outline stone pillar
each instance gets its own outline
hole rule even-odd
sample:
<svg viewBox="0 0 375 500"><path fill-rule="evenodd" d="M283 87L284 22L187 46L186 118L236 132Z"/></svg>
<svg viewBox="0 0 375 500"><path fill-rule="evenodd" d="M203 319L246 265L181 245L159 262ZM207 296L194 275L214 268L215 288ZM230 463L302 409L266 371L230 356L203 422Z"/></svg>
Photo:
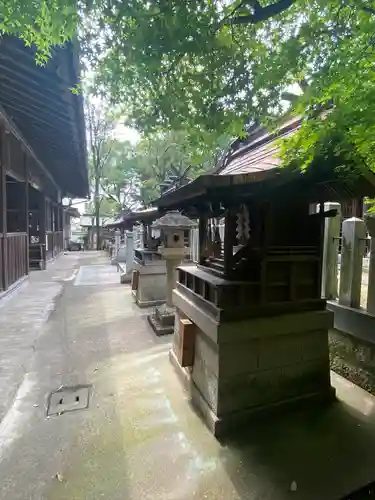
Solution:
<svg viewBox="0 0 375 500"><path fill-rule="evenodd" d="M116 257L119 247L120 249L121 239L121 234L120 230L116 230L115 233L115 255Z"/></svg>
<svg viewBox="0 0 375 500"><path fill-rule="evenodd" d="M120 230L116 230L114 236L114 246L113 246L111 259L113 264L115 264L117 256L118 251L120 247L121 241L121 234Z"/></svg>
<svg viewBox="0 0 375 500"><path fill-rule="evenodd" d="M166 258L167 281L167 288L166 305L169 309L174 307L173 300L173 291L176 287L176 269L181 263L182 258L176 259Z"/></svg>
<svg viewBox="0 0 375 500"><path fill-rule="evenodd" d="M328 202L324 204L324 211L337 210L337 216L325 218L323 255L322 276L322 297L328 300L336 299L338 295L338 257L341 215L341 207L339 203Z"/></svg>
<svg viewBox="0 0 375 500"><path fill-rule="evenodd" d="M370 251L369 258L368 281L367 311L370 313L375 314L375 214L365 214L365 221L368 232L371 238Z"/></svg>
<svg viewBox="0 0 375 500"><path fill-rule="evenodd" d="M133 232L127 231L125 234L126 259L126 268L127 274L131 274L133 269L134 251L134 237Z"/></svg>
<svg viewBox="0 0 375 500"><path fill-rule="evenodd" d="M359 309L361 296L362 272L362 262L364 254L365 245L366 229L364 221L358 218L353 217L344 221L342 228L342 249L341 264L340 281L339 304Z"/></svg>
<svg viewBox="0 0 375 500"><path fill-rule="evenodd" d="M134 258L134 244L133 233L126 231L125 234L125 272L122 273L120 277L120 281L122 284L126 283L130 283L132 280L132 276L134 264L133 262Z"/></svg>

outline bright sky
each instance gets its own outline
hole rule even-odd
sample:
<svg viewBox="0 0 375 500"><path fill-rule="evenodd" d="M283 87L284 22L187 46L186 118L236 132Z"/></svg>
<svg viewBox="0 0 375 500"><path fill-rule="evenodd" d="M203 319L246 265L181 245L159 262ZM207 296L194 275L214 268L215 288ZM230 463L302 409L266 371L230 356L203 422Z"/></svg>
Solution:
<svg viewBox="0 0 375 500"><path fill-rule="evenodd" d="M135 130L122 124L118 124L115 129L115 137L120 141L128 141L135 145L139 141L140 137L139 133ZM89 200L72 199L72 204L82 215L84 212L85 203Z"/></svg>
<svg viewBox="0 0 375 500"><path fill-rule="evenodd" d="M132 143L133 144L135 144L139 141L140 137L139 133L136 130L126 126L122 124L118 124L115 129L115 135L118 140L122 141L126 141L126 140Z"/></svg>

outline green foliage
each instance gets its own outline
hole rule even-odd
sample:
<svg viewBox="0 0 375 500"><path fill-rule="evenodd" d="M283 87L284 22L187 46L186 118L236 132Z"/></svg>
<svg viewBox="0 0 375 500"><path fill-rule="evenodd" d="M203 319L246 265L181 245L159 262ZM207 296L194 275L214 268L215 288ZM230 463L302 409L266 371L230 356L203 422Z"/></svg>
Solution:
<svg viewBox="0 0 375 500"><path fill-rule="evenodd" d="M103 170L100 183L103 200L112 211L112 214L117 215L135 208L137 204L141 186L140 175L137 166L136 149L129 141L123 141L113 140L111 146L111 151L105 166Z"/></svg>
<svg viewBox="0 0 375 500"><path fill-rule="evenodd" d="M204 148L201 142L194 142L184 131L176 131L163 134L155 134L142 139L138 145L136 156L136 168L141 184L138 200L145 206L161 195L161 185L166 181L172 178L178 183L193 179L200 174L213 168L228 142L228 138L224 136L219 138L206 136L207 141Z"/></svg>
<svg viewBox="0 0 375 500"><path fill-rule="evenodd" d="M375 75L373 70L375 58L373 31L375 27L375 10L372 15L360 9L355 10L354 6L346 7L342 4L341 9L337 10L336 23L331 33L330 50L325 54L320 68L312 74L310 86L294 105L293 111L298 115L316 119L305 119L298 134L283 145L284 164L297 159L302 168L307 167L315 156L325 156L334 150L335 156L343 161L355 164L359 167L374 170L374 150L375 116L372 110L375 99ZM332 34L336 32L336 40Z"/></svg>
<svg viewBox="0 0 375 500"><path fill-rule="evenodd" d="M75 0L3 0L0 6L0 29L4 32L17 35L39 47L39 60L43 61L49 55L52 44L61 43L72 36L79 22L81 37L86 59L99 76L95 89L124 109L130 124L160 140L160 131L183 130L197 151L202 150L202 143L210 144L206 137L235 136L242 133L244 124L258 119L272 123L289 111L305 118L298 134L282 146L285 162L294 161L306 169L315 155L324 156L333 148L336 155L367 168L373 168L375 119L372 109L375 98L374 83L375 6L373 0L217 0L160 0L154 3L147 0L131 0L115 2L111 0L83 0L77 5ZM168 163L181 171L190 164L197 165L180 145L177 157ZM148 182L151 192L156 190L164 175L157 169L155 177L144 179L149 174L141 174L143 185ZM294 91L298 85L302 91L288 103L283 98L286 92ZM328 106L330 111L323 120L306 120L312 116L318 117ZM155 158L158 154L145 148L141 156Z"/></svg>
<svg viewBox="0 0 375 500"><path fill-rule="evenodd" d="M0 32L10 35L14 35L22 38L27 46L36 45L38 50L37 55L37 61L40 65L46 63L51 53L52 45L60 45L73 37L76 33L78 19L77 0L0 0Z"/></svg>
<svg viewBox="0 0 375 500"><path fill-rule="evenodd" d="M143 130L164 129L185 129L190 136L201 136L207 133L237 135L242 133L243 125L256 118L269 123L289 112L305 117L316 116L328 105L334 106L324 121L305 120L299 133L284 146L285 160L295 160L305 168L316 154L325 155L335 139L335 152L344 159L348 158L372 168L374 161L373 137L375 122L372 106L374 99L374 56L375 8L372 1L358 0L308 0L256 2L252 1L214 2L207 0L174 0L157 4L139 0L117 3L108 13L106 25L111 27L104 33L100 57L96 59L101 84L117 102L123 103L132 124ZM292 104L282 99L286 91L298 89ZM278 13L265 10L265 6L280 6Z"/></svg>

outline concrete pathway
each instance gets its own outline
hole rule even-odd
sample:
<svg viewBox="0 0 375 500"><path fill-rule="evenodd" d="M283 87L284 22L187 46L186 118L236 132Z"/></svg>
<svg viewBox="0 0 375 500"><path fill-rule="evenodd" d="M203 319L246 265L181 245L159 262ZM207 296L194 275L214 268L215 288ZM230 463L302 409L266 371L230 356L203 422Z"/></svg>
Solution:
<svg viewBox="0 0 375 500"><path fill-rule="evenodd" d="M0 499L13 500L190 500L194 499L257 500L301 499L322 500L339 499L344 495L375 479L375 398L337 376L332 377L341 402L306 413L301 412L251 425L235 439L219 442L208 431L189 405L188 394L184 392L168 359L170 338L156 338L146 322L146 312L133 304L129 285L120 285L116 269L108 265L104 254L84 253L62 256L46 271L31 274L30 283L0 305L0 352L1 360L0 383ZM61 385L93 384L89 408L46 418L47 395Z"/></svg>

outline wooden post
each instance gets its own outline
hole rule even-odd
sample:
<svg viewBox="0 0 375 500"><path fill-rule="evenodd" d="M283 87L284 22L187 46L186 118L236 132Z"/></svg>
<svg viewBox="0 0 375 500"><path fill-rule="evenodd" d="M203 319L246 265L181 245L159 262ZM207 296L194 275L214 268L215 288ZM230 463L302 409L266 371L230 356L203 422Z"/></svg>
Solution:
<svg viewBox="0 0 375 500"><path fill-rule="evenodd" d="M58 222L59 232L58 236L59 250L59 254L64 251L64 236L63 231L64 227L63 214L63 208L60 201L59 201L58 206Z"/></svg>
<svg viewBox="0 0 375 500"><path fill-rule="evenodd" d="M46 200L43 192L40 192L40 196L39 203L40 208L39 229L39 241L42 255L41 256L43 263L43 270L46 266L47 254L46 256L47 251L46 246Z"/></svg>
<svg viewBox="0 0 375 500"><path fill-rule="evenodd" d="M26 274L29 274L29 170L28 159L26 153L23 153L24 163L25 188L24 208L25 212L24 214L25 218L25 231L27 235L26 248L26 253L25 257L26 261L25 264Z"/></svg>
<svg viewBox="0 0 375 500"><path fill-rule="evenodd" d="M366 230L364 221L354 217L344 221L342 227L342 252L341 261L340 282L339 303L349 307L356 308L360 308L362 277L362 263L364 254Z"/></svg>
<svg viewBox="0 0 375 500"><path fill-rule="evenodd" d="M204 261L204 247L207 236L207 217L202 215L199 218L198 234L199 242L199 248L198 263L203 265Z"/></svg>
<svg viewBox="0 0 375 500"><path fill-rule="evenodd" d="M262 206L261 211L261 215L263 226L261 235L260 246L261 250L260 279L260 301L262 305L267 304L267 260L268 248L270 244L271 224L271 206L269 202L265 202Z"/></svg>
<svg viewBox="0 0 375 500"><path fill-rule="evenodd" d="M1 156L0 161L0 173L1 195L1 214L2 218L1 222L3 237L2 241L3 247L3 259L2 263L3 269L2 268L3 281L2 286L5 291L8 287L8 266L7 243L7 204L6 181L6 169L8 165L8 146L7 135L4 127L2 126L0 130L1 135L0 136L1 141L0 148L0 152Z"/></svg>
<svg viewBox="0 0 375 500"><path fill-rule="evenodd" d="M229 208L227 209L225 215L224 248L224 273L226 277L230 275L230 271L232 267L233 259L233 248L235 240L236 222L236 217Z"/></svg>

